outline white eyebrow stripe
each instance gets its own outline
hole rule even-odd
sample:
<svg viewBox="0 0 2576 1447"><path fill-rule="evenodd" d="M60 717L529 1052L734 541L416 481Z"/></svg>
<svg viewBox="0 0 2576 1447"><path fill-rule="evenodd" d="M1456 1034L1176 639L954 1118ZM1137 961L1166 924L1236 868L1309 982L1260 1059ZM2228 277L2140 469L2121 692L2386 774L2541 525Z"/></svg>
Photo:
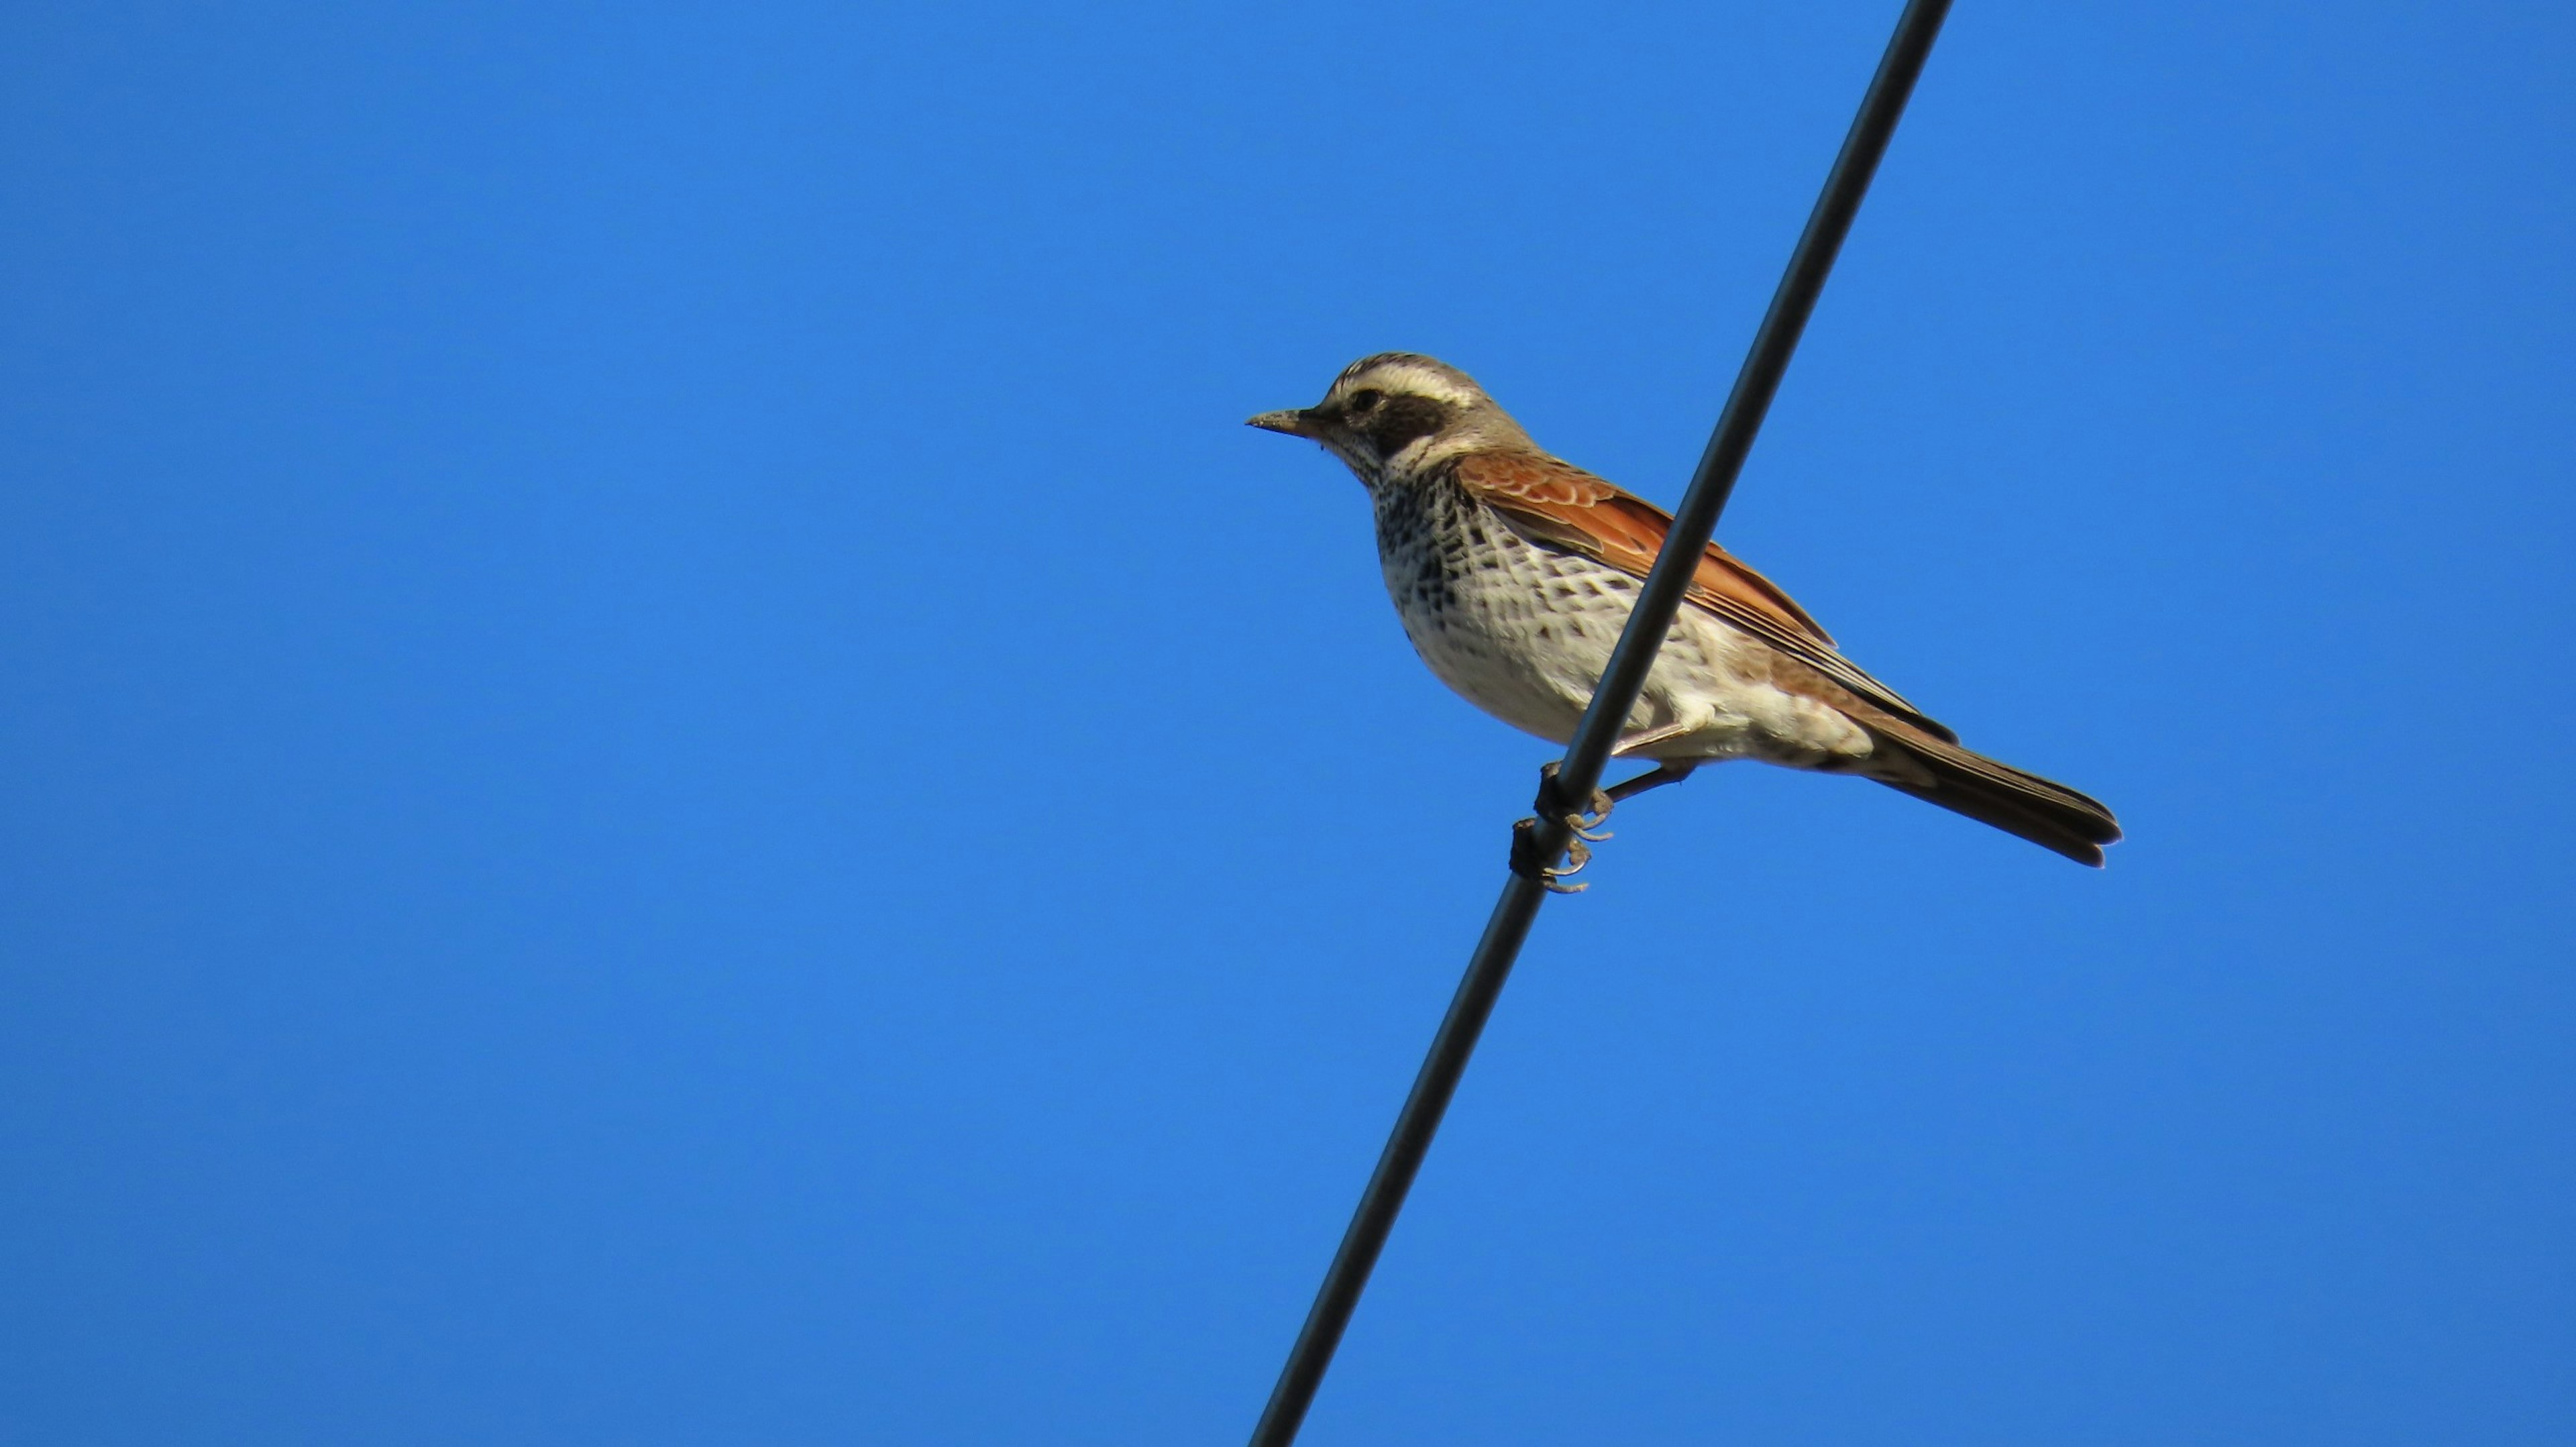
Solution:
<svg viewBox="0 0 2576 1447"><path fill-rule="evenodd" d="M1422 396L1465 408L1483 400L1481 392L1445 366L1409 358L1370 358L1348 370L1331 390L1337 398L1367 387L1398 394Z"/></svg>

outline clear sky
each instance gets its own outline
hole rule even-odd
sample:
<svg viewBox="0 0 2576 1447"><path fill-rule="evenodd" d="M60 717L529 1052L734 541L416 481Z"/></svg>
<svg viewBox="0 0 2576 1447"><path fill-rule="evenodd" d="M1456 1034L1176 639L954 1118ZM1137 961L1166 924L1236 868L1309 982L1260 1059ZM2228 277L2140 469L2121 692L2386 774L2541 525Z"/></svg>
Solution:
<svg viewBox="0 0 2576 1447"><path fill-rule="evenodd" d="M1409 654L1379 583L1360 489L1314 447L1242 428L1373 349L1427 350L1476 373L1549 447L1667 504L1677 496L1897 6L985 7L86 4L10 5L0 66L0 1439L33 1444L1214 1443L1247 1432L1501 878L1506 832L1548 750L1448 696ZM2576 18L2565 5L1967 4L1955 13L1720 532L1879 673L1986 750L2104 797L2131 833L2101 874L1866 784L1736 766L1635 804L1579 897L1549 907L1309 1425L1310 1443L2560 1444L2576 1439L2576 1059L2568 553L2576 440Z"/></svg>

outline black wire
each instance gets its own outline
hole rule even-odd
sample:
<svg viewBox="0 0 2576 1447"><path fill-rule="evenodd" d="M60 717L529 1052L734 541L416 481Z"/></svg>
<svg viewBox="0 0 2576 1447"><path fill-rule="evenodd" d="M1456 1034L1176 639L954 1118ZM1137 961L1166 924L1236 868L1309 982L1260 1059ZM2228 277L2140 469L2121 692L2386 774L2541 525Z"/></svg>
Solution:
<svg viewBox="0 0 2576 1447"><path fill-rule="evenodd" d="M1598 785L1624 721L1633 708L1851 224L1949 8L1949 0L1909 0L1753 342L1653 568L1558 773L1562 792L1569 800L1585 800ZM1505 886L1251 1438L1252 1447L1287 1447L1293 1442L1547 891L1537 880L1514 873ZM1562 819L1540 819L1536 850L1550 865L1561 859L1572 835Z"/></svg>

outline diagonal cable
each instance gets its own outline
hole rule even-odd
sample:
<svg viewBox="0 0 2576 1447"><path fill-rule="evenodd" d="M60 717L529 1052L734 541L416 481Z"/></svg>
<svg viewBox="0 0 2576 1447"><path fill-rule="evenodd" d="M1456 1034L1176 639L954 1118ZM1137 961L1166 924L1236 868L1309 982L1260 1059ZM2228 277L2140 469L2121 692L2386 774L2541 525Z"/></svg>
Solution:
<svg viewBox="0 0 2576 1447"><path fill-rule="evenodd" d="M1619 732L1636 702L1845 237L1949 8L1948 0L1909 0L1785 271L1607 669L1560 766L1558 782L1565 800L1589 799L1608 763ZM1538 880L1515 873L1505 886L1251 1438L1252 1447L1288 1447L1293 1442L1492 1009L1548 891ZM1562 859L1572 835L1564 819L1539 819L1536 849L1548 866Z"/></svg>

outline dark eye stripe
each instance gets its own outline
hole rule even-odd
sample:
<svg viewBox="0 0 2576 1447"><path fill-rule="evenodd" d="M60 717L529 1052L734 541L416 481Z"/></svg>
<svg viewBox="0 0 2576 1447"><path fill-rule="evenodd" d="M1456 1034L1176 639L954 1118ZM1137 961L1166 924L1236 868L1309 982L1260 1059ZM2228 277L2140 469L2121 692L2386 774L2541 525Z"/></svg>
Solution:
<svg viewBox="0 0 2576 1447"><path fill-rule="evenodd" d="M1391 457L1413 441L1438 431L1444 424L1447 410L1442 403L1428 398L1400 396L1389 399L1365 421L1364 432L1381 458Z"/></svg>

